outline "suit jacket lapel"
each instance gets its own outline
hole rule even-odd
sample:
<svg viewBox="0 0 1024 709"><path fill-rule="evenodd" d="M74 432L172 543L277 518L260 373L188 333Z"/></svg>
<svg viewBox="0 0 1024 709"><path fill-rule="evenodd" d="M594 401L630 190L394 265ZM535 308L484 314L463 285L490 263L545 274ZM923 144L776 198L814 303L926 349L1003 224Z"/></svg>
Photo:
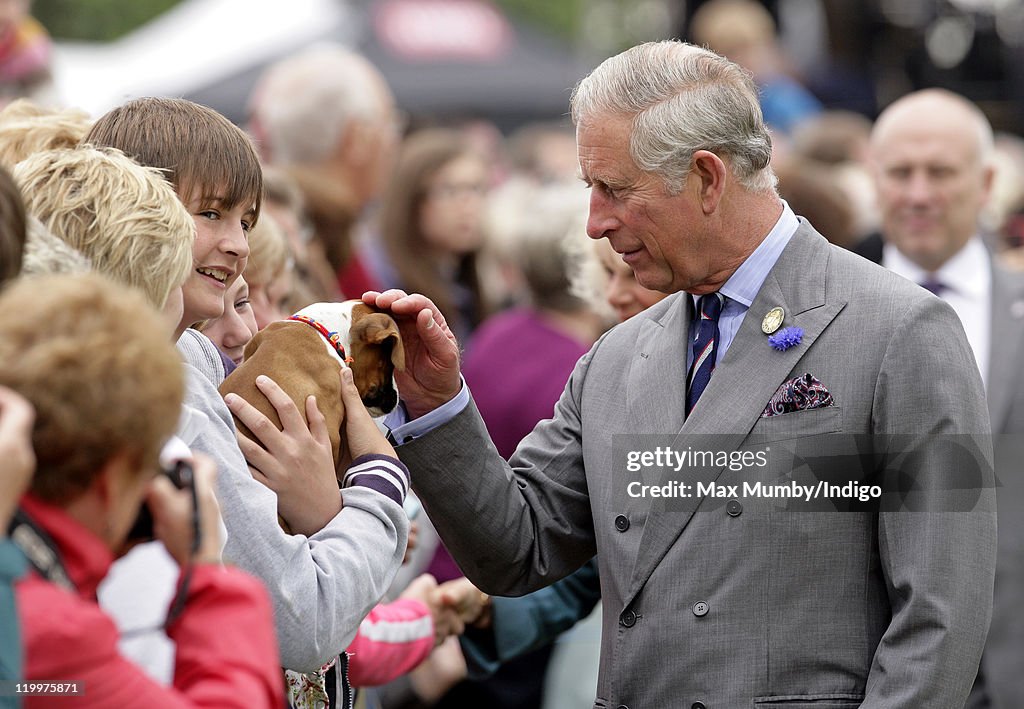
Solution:
<svg viewBox="0 0 1024 709"><path fill-rule="evenodd" d="M748 435L771 397L822 332L843 308L846 302L827 302L825 276L830 256L828 242L803 222L785 249L754 300L725 356L719 363L695 409L679 430L675 447L685 449L689 435L715 434L715 445L727 450L737 448ZM702 498L694 497L670 500L654 499L645 524L627 602L637 594L702 502ZM777 305L785 310L784 326L799 326L805 331L801 343L785 351L772 349L760 327L763 315ZM723 469L696 470L691 484L707 483L718 478ZM646 389L664 386L666 382L660 379L646 381ZM666 422L661 420L661 430L673 430L664 427ZM808 274L823 274L817 278ZM658 431L657 427L643 430Z"/></svg>
<svg viewBox="0 0 1024 709"><path fill-rule="evenodd" d="M685 414L687 338L691 317L688 294L679 293L669 297L676 300L657 320L643 314L637 316L645 319L638 337L633 360L627 376L627 407L632 430L646 432L664 430L675 431L681 428Z"/></svg>
<svg viewBox="0 0 1024 709"><path fill-rule="evenodd" d="M986 381L992 431L995 435L1002 431L1014 389L1010 384L1018 378L1020 363L1016 358L1024 344L1024 278L1008 272L993 264L992 275L992 324L988 373Z"/></svg>

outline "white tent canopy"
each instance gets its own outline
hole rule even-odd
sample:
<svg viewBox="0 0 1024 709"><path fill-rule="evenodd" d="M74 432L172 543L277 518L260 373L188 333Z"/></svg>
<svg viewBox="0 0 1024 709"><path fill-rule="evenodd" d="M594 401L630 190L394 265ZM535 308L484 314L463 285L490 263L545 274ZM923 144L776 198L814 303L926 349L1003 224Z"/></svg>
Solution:
<svg viewBox="0 0 1024 709"><path fill-rule="evenodd" d="M211 84L292 51L305 44L329 36L340 42L347 36L351 42L355 33L351 31L355 16L346 3L339 0L290 0L286 2L241 0L186 0L124 38L108 44L80 43L57 43L54 54L54 73L58 94L64 104L84 109L95 117L131 98L148 95L181 96L198 86Z"/></svg>

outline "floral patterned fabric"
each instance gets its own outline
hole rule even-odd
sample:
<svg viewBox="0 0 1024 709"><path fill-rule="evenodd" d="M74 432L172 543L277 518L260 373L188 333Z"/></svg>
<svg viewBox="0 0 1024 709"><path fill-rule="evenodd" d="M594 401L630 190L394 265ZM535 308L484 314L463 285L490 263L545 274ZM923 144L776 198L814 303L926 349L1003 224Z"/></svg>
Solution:
<svg viewBox="0 0 1024 709"><path fill-rule="evenodd" d="M326 688L326 672L337 663L337 656L317 671L306 673L302 673L290 670L285 670L285 681L289 704L294 709L330 709L330 703Z"/></svg>
<svg viewBox="0 0 1024 709"><path fill-rule="evenodd" d="M762 412L761 417L770 417L794 412L834 406L834 401L832 395L822 383L811 374L807 373L787 381L779 387Z"/></svg>

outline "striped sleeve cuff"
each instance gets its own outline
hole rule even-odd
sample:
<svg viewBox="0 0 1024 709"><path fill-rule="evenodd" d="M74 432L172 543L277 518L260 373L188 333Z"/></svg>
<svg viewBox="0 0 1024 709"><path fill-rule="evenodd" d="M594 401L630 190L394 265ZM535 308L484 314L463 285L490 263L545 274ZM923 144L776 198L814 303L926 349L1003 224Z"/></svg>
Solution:
<svg viewBox="0 0 1024 709"><path fill-rule="evenodd" d="M403 463L397 459L389 456L373 454L368 454L356 458L346 472L342 481L342 488L361 486L374 490L390 498L398 504L402 505L410 487L409 471Z"/></svg>

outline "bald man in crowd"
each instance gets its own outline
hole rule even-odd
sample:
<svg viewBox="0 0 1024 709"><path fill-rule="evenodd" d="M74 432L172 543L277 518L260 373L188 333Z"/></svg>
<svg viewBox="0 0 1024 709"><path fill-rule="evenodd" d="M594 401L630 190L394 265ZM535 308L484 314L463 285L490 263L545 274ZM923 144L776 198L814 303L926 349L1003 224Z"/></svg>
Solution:
<svg viewBox="0 0 1024 709"><path fill-rule="evenodd" d="M319 288L318 299L334 299L340 294L357 298L363 291L377 286L355 250L353 231L368 206L379 197L392 168L401 135L401 123L393 95L383 76L366 58L338 45L321 43L290 56L271 66L256 84L250 103L251 131L257 139L265 163L283 169L300 185L313 229L310 258L325 257L331 272L322 273L315 262L309 264Z"/></svg>
<svg viewBox="0 0 1024 709"><path fill-rule="evenodd" d="M871 137L870 151L882 220L882 235L861 245L859 252L938 295L952 306L962 322L986 387L992 431L996 439L998 485L998 551L993 616L981 667L967 707L1024 708L1024 617L1018 612L1024 601L1024 499L1018 466L1008 467L1002 461L1020 459L1024 447L1016 441L1024 431L1024 384L1021 377L1024 348L1024 275L1008 271L996 264L979 231L979 217L991 190L993 137L988 119L972 102L945 90L929 89L907 95L889 106L878 118Z"/></svg>

